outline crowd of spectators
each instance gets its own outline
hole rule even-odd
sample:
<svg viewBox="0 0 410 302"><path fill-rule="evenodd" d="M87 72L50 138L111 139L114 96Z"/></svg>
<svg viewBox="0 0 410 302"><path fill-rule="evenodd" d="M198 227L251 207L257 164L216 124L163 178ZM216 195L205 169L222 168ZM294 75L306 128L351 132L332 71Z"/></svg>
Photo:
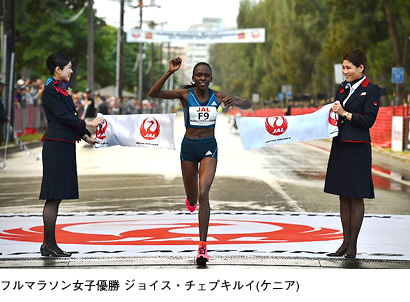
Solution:
<svg viewBox="0 0 410 302"><path fill-rule="evenodd" d="M14 86L13 104L11 108L10 118L9 122L18 134L28 134L46 131L46 121L43 112L41 98L44 87L44 83L39 77L32 80L29 78L25 80L21 79L17 80ZM119 115L149 113L162 113L164 110L164 106L158 106L154 101L144 100L140 101L133 97L125 97L121 100L117 97L110 95L102 95L101 93L92 91L88 88L84 91L77 91L69 88L69 92L72 97L80 117L83 119L93 119L99 113L106 115ZM7 106L0 96L0 101L3 106L1 112L1 116L7 116L8 112ZM6 120L1 117L0 126L0 145L4 135L2 127ZM1 88L5 87L7 83L1 82Z"/></svg>
<svg viewBox="0 0 410 302"><path fill-rule="evenodd" d="M99 112L105 115L114 114L121 114L157 113L157 107L153 101L144 100L140 102L140 101L134 98L123 98L122 103L118 97L107 95L102 95L99 93L95 93L88 88L84 91L75 91L69 89L71 95L79 113L82 118L90 118L95 117ZM32 105L34 106L41 105L41 96L44 86L40 78L37 78L32 82L30 78L26 80L20 79L16 82L15 88L14 105L15 108L26 108L27 105Z"/></svg>
<svg viewBox="0 0 410 302"><path fill-rule="evenodd" d="M41 78L37 78L32 82L30 78L25 81L23 79L19 79L16 83L15 87L15 91L14 104L16 108L24 108L28 105L32 105L36 106L40 103L41 95L44 89Z"/></svg>
<svg viewBox="0 0 410 302"><path fill-rule="evenodd" d="M120 101L118 97L106 95L102 95L99 93L94 93L87 88L85 92L71 92L78 113L84 118L92 118L98 113L106 115L114 114L115 115L137 114L146 113L157 113L155 105L153 101L144 100L141 102L133 98L124 98L122 102Z"/></svg>

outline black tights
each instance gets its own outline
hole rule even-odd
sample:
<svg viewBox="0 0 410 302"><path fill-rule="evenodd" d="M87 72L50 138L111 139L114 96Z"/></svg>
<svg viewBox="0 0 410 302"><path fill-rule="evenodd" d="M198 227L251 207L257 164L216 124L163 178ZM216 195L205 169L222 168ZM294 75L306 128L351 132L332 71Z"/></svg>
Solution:
<svg viewBox="0 0 410 302"><path fill-rule="evenodd" d="M43 243L46 247L53 250L57 252L61 252L61 249L57 245L55 234L55 229L58 212L59 206L62 200L48 199L45 203L43 211L44 236Z"/></svg>
<svg viewBox="0 0 410 302"><path fill-rule="evenodd" d="M357 250L357 242L363 219L365 210L363 198L352 198L339 196L340 202L340 210L341 220L343 231L344 237L342 245L339 248L336 253L341 253L344 249L346 254L356 254Z"/></svg>

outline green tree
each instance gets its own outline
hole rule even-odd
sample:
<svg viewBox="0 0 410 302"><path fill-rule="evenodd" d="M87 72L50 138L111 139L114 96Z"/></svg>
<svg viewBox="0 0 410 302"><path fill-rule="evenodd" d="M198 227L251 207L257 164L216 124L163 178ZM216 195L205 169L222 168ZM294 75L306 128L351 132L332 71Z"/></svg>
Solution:
<svg viewBox="0 0 410 302"><path fill-rule="evenodd" d="M42 1L32 0L16 0L16 70L19 77L35 76L48 77L48 72L45 65L45 60L50 53L59 50L66 52L72 59L74 72L70 85L75 90L85 90L87 81L87 74L86 70L87 62L87 27L86 0L46 0ZM95 46L94 71L96 87L102 87L115 84L116 69L117 31L116 27L108 26L102 19L95 16L94 20L95 34L94 40ZM138 51L138 44L132 44L124 43L124 89L133 91L138 82L138 75L133 69ZM144 74L144 96L149 88L149 75ZM147 56L144 62L144 70L147 70L150 59L150 52L146 51ZM157 65L153 65L154 70L158 69ZM153 48L158 52L158 47Z"/></svg>
<svg viewBox="0 0 410 302"><path fill-rule="evenodd" d="M218 58L224 57L220 61L224 66L218 79L224 79L221 85L225 90L228 80L238 84L237 89L242 86L242 92L248 97L255 92L260 93L263 99L273 101L281 90L281 85L292 85L293 91L297 93L310 92L317 92L324 89L325 85L319 76L316 81L312 81L313 76L321 67L317 62L320 54L322 34L326 31L326 17L324 17L325 7L323 1L301 1L280 0L276 1L262 1L256 4L250 1L242 1L237 21L240 28L262 27L266 29L266 42L262 44L242 45L223 45L214 47L212 58L217 64Z"/></svg>
<svg viewBox="0 0 410 302"><path fill-rule="evenodd" d="M410 83L410 42L410 5L409 1L398 0L396 1L382 0L382 2L385 12L387 23L389 26L390 39L390 49L393 48L395 67L403 67L406 75L405 80L405 85L400 85L399 98L405 99L405 94L408 90ZM393 64L389 65L393 67ZM389 45L387 42L386 45Z"/></svg>
<svg viewBox="0 0 410 302"><path fill-rule="evenodd" d="M84 6L85 0L81 1L65 1L49 0L45 1L23 0L17 0L16 7L16 70L32 69L34 75L44 75L47 71L45 64L45 60L49 54L57 50L65 51L73 59L74 71L79 70L82 65L86 66L85 61L85 56L87 44L86 33L85 29L87 23L85 14L83 14L74 22L68 24L62 23L70 17L74 16L78 9ZM97 19L98 23L102 21Z"/></svg>
<svg viewBox="0 0 410 302"><path fill-rule="evenodd" d="M216 84L220 85L223 90L230 91L249 97L252 92L259 92L263 99L273 100L280 90L282 84L291 84L294 94L308 93L314 95L322 92L332 97L335 89L333 64L341 62L344 53L354 48L360 48L366 51L369 62L367 74L372 81L391 92L394 88L391 82L391 67L396 66L403 66L406 72L404 89L410 85L410 48L410 2L406 0L369 0L365 1L343 0L267 0L256 2L248 0L242 0L237 20L238 28L262 27L266 29L266 43L254 45L218 45L212 48L211 60L214 70L219 72L214 78Z"/></svg>

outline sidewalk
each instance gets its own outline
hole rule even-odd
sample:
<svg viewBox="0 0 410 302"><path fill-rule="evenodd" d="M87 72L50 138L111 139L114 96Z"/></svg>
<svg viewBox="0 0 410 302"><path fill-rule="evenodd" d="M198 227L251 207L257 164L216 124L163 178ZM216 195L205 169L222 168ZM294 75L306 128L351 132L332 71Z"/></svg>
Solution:
<svg viewBox="0 0 410 302"><path fill-rule="evenodd" d="M410 164L410 151L402 152L397 152L381 148L373 146L372 148L373 152L382 154L402 161Z"/></svg>
<svg viewBox="0 0 410 302"><path fill-rule="evenodd" d="M13 143L14 144L9 144L7 148L7 154L12 154L18 152L25 151L19 146L21 145L17 144ZM32 141L28 142L24 142L24 145L28 148L30 149L42 146L43 142L39 141ZM1 158L2 158L4 154L5 146L0 146L0 154Z"/></svg>
<svg viewBox="0 0 410 302"><path fill-rule="evenodd" d="M410 164L410 152L406 151L400 152L391 151L390 149L384 149L376 146L372 146L372 152L375 153L398 160L402 161L408 164ZM321 140L317 140L304 142L307 144L319 147L324 149L325 150L330 151L331 145L331 139L323 139Z"/></svg>

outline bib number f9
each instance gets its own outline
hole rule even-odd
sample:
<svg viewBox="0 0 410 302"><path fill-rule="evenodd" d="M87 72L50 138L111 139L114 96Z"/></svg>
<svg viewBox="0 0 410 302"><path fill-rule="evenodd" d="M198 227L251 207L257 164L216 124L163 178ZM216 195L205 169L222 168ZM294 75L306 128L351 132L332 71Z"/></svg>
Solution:
<svg viewBox="0 0 410 302"><path fill-rule="evenodd" d="M190 106L189 111L190 124L196 126L208 126L213 125L216 123L217 111L216 107L191 107Z"/></svg>

